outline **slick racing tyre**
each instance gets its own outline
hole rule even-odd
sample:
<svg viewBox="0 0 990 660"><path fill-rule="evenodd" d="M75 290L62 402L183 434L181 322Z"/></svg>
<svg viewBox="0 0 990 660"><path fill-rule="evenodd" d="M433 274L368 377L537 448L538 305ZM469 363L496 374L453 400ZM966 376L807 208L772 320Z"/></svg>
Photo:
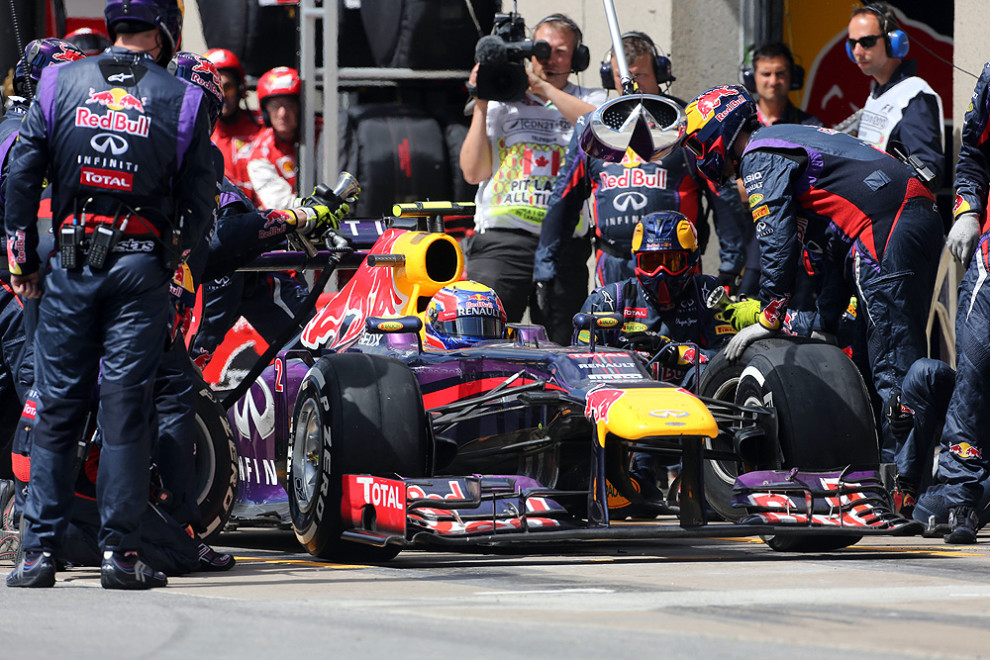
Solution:
<svg viewBox="0 0 990 660"><path fill-rule="evenodd" d="M739 380L747 364L756 356L771 349L812 342L813 340L795 337L777 337L755 341L736 362L728 361L723 352L719 352L708 364L702 372L700 391L702 396L728 402L734 402ZM779 464L743 466L740 461L720 460L704 461L704 489L707 502L724 519L734 522L747 514L742 510L729 505L736 477L742 472L758 469L769 469L780 468ZM731 438L720 435L717 439L706 440L706 447L722 452L733 452Z"/></svg>
<svg viewBox="0 0 990 660"><path fill-rule="evenodd" d="M382 548L345 541L340 538L343 527L340 510L342 474L368 474L384 477L429 477L433 460L432 441L419 387L414 375L402 362L389 358L359 353L343 353L323 356L303 379L295 404L288 454L288 492L291 521L297 538L312 555L333 560L388 561L400 551L392 546Z"/></svg>
<svg viewBox="0 0 990 660"><path fill-rule="evenodd" d="M211 389L201 380L196 404L195 491L201 515L202 538L208 543L222 531L231 514L235 500L238 478L238 453L235 439L224 408L215 397Z"/></svg>
<svg viewBox="0 0 990 660"><path fill-rule="evenodd" d="M736 404L772 407L777 413L779 447L783 467L798 467L808 470L839 470L851 464L877 465L880 461L873 414L865 384L853 362L837 347L824 344L772 348L754 357L741 373L735 396ZM777 535L764 539L773 550L791 552L818 552L838 549L855 543L862 537L841 535L812 537Z"/></svg>

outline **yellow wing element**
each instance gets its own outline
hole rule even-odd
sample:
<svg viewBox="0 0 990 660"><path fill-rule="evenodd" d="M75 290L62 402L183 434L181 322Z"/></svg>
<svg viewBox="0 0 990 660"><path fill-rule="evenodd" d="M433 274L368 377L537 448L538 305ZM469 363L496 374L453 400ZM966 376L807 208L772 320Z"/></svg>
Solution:
<svg viewBox="0 0 990 660"><path fill-rule="evenodd" d="M718 434L718 426L705 404L685 389L672 387L644 387L628 388L605 386L588 393L585 414L596 426L598 441L604 447L607 433L631 440L653 436L701 436L715 438Z"/></svg>
<svg viewBox="0 0 990 660"><path fill-rule="evenodd" d="M464 268L464 257L459 245L449 235L438 233L408 232L398 237L392 249L392 254L404 255L403 263L394 265L393 277L396 289L409 301L407 308L399 311L400 315L417 314L419 298L430 298L443 287L461 279Z"/></svg>

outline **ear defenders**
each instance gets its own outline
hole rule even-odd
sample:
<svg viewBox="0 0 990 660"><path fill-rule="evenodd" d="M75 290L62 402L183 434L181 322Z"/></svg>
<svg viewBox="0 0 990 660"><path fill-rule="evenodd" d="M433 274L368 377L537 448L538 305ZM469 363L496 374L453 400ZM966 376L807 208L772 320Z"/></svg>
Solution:
<svg viewBox="0 0 990 660"><path fill-rule="evenodd" d="M548 16L539 21L533 29L534 33L542 24L550 22L557 22L562 23L568 27L576 37L576 42L571 63L571 71L575 73L580 73L587 69L590 64L590 51L587 46L583 44L583 35L581 30L577 24L566 15L557 13Z"/></svg>
<svg viewBox="0 0 990 660"><path fill-rule="evenodd" d="M898 59L902 59L906 57L909 51L910 43L907 34L902 30L898 28L891 29L892 25L885 12L873 4L868 4L863 7L877 16L881 31L884 38L886 56ZM845 48L848 57L853 63L857 62L847 39Z"/></svg>
<svg viewBox="0 0 990 660"><path fill-rule="evenodd" d="M653 41L647 34L635 31L625 33L620 37L623 42L628 36L640 39L649 44L652 54L653 69L658 84L670 83L676 80L672 73L672 66L671 61L668 57L660 55ZM612 50L610 49L604 57L600 66L600 74L602 87L609 90L615 89L614 78L611 63Z"/></svg>
<svg viewBox="0 0 990 660"><path fill-rule="evenodd" d="M790 91L797 91L802 89L804 85L805 71L803 67L794 63L793 55L787 47L783 45L781 56L790 62ZM755 62L752 64L741 63L739 72L740 82L750 93L756 93L755 70Z"/></svg>

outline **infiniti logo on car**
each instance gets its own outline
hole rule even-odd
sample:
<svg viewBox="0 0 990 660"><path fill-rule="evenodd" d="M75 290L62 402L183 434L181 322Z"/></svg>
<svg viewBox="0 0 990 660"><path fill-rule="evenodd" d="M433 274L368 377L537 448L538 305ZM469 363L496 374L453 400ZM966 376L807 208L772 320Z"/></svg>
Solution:
<svg viewBox="0 0 990 660"><path fill-rule="evenodd" d="M91 138L90 143L93 149L102 154L106 154L109 150L113 156L118 156L126 152L129 147L128 141L123 137L109 133L100 133Z"/></svg>

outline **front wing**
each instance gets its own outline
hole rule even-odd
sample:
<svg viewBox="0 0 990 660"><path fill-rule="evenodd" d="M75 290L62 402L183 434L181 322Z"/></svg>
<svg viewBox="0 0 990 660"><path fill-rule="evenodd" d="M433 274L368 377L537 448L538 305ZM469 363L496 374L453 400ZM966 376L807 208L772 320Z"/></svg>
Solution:
<svg viewBox="0 0 990 660"><path fill-rule="evenodd" d="M857 523L855 519L837 512L835 519L819 516L812 522L802 521L798 524L774 524L770 522L691 524L654 521L632 525L593 524L574 516L557 500L587 496L587 491L562 491L545 488L531 478L514 475L447 477L424 479L390 479L365 475L344 475L341 511L345 529L341 538L380 547L394 545L402 547L457 547L648 539L795 535L806 536L833 536L912 535L918 532L911 524L890 524L882 527Z"/></svg>

